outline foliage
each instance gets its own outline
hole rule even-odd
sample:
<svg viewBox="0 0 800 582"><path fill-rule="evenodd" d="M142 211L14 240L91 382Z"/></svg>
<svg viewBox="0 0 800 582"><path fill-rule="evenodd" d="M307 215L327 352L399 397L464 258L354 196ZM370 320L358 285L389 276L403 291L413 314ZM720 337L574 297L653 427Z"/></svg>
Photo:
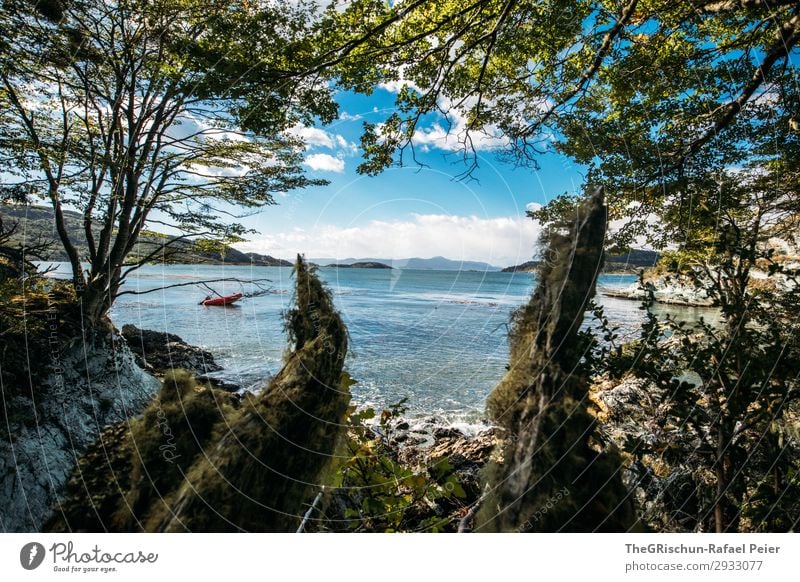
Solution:
<svg viewBox="0 0 800 582"><path fill-rule="evenodd" d="M412 468L400 462L396 445L392 445L393 427L406 411L404 399L381 412L377 424L370 423L376 416L375 409L352 410L349 418L348 437L343 457L332 484L332 500L318 527L335 531L388 532L417 531L434 532L452 530L454 517L444 511L431 512L429 507L440 507L452 510L463 507L466 494L452 465L445 459L439 459L422 467Z"/></svg>
<svg viewBox="0 0 800 582"><path fill-rule="evenodd" d="M445 0L387 3L376 0L360 0L333 7L328 14L326 46L336 47L325 55L324 65L335 67L342 87L370 93L379 81L406 85L397 95L396 111L380 125L366 125L362 140L365 158L360 171L373 174L392 164L416 159L415 147L426 127L434 120L461 144L468 176L477 164L477 144L508 154L518 163L536 165L538 156L553 149L588 167L585 183L605 186L610 220L619 225L610 234L608 245L621 251L645 242L658 249L681 243L687 253L692 241L710 241L716 227L708 218L737 206L723 191L742 178L772 184L774 196L797 191L800 127L796 60L800 35L800 12L791 0L749 0L674 2L667 0L628 0L622 3L601 0L474 0L467 3ZM575 207L577 197L564 193L533 215L547 225ZM797 213L797 199L784 201Z"/></svg>
<svg viewBox="0 0 800 582"><path fill-rule="evenodd" d="M798 288L779 294L763 294L750 298L744 307L738 301L724 309L722 326L713 326L702 320L694 326L668 317L660 319L648 311L641 337L627 353L610 359L607 368L649 380L652 384L651 396L657 399L663 429L646 439L627 442L646 502L659 509L648 514L651 526L659 530L720 531L788 531L795 527L800 513L800 498L797 494L797 471L800 466L800 442L791 434L796 421L795 405L800 395L800 344L797 339L796 323Z"/></svg>
<svg viewBox="0 0 800 582"><path fill-rule="evenodd" d="M373 126L365 135L367 160L362 170L374 173L391 161L395 149L413 146L414 133L432 112L450 116L453 129L468 152L473 148L474 134L505 135L520 160L533 160L554 136L566 152L587 163L610 152L628 152L620 172L650 177L672 172L708 144L723 148L721 137L737 114L751 115L750 104L763 112L763 93L774 94L772 120L786 131L796 103L792 67L786 67L800 35L800 23L795 3L788 0L748 0L685 2L630 0L621 4L602 0L540 2L532 0L415 1L391 4L377 0L334 3L329 12L328 54L324 64L339 66L342 85L369 93L378 81L399 80L407 83L397 100L397 111L378 132Z"/></svg>
<svg viewBox="0 0 800 582"><path fill-rule="evenodd" d="M18 200L42 198L54 207L56 231L72 266L73 281L89 323L102 319L126 275L149 259L126 260L143 231L165 221L182 233L162 245L196 236L229 238L245 232L239 224L225 221L240 209L255 209L274 203L273 194L322 182L306 178L301 170L302 144L286 131L296 124L335 118L336 108L320 75L308 79L289 71L309 58L309 6L303 3L288 7L276 2L243 3L226 0L136 0L48 2L4 1L0 22L5 37L0 44L0 168L3 172L2 197ZM84 218L80 228L89 248L82 256L64 220L65 207L78 209ZM90 262L85 274L80 262Z"/></svg>

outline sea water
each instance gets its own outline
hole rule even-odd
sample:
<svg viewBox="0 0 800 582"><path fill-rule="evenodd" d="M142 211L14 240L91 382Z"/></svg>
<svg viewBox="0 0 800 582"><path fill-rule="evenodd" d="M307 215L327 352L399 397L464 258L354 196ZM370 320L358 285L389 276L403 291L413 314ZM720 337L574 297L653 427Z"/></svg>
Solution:
<svg viewBox="0 0 800 582"><path fill-rule="evenodd" d="M318 271L330 290L350 333L350 348L345 368L358 383L351 388L356 405L386 407L406 397L410 415L438 417L445 421L472 421L483 416L486 398L505 372L508 353L507 338L511 313L528 300L536 279L531 273L322 268ZM255 391L280 368L281 359L288 347L282 316L292 305L292 268L215 265L148 265L129 276L121 294L109 315L117 327L130 323L140 328L175 333L189 343L208 349L225 369L216 375ZM158 290L164 286L222 278L267 279L268 294L244 299L232 307L206 307L199 304L209 291L195 284ZM597 296L612 324L620 326L620 333L634 334L643 314L637 301ZM252 285L232 282L218 282L209 284L222 295L258 290ZM602 275L599 287L625 287L635 282L635 275ZM68 272L67 265L59 265L59 270Z"/></svg>

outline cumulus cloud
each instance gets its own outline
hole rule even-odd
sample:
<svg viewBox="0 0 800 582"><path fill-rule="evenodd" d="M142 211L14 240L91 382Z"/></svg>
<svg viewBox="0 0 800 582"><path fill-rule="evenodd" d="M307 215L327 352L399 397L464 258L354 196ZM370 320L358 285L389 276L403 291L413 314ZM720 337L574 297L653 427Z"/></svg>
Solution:
<svg viewBox="0 0 800 582"><path fill-rule="evenodd" d="M428 128L416 129L411 141L420 146L423 151L427 151L431 148L436 148L448 151L459 151L464 149L467 133L465 116L454 110L450 112L452 124L448 130L436 122ZM477 151L498 149L508 144L508 139L501 135L499 130L488 127L481 131L472 131L468 133L471 144Z"/></svg>
<svg viewBox="0 0 800 582"><path fill-rule="evenodd" d="M494 150L508 145L509 141L496 126L489 124L480 131L473 131L467 132L467 120L465 111L475 104L475 98L464 99L460 107L456 107L451 99L440 96L437 101L437 105L440 111L445 112L445 119L439 122L434 122L426 127L417 127L411 141L423 151L428 151L433 148L448 151L460 151L464 148L469 133L469 145L477 151ZM406 86L421 94L422 89L409 80L401 79L380 83L378 87L391 93L398 94Z"/></svg>
<svg viewBox="0 0 800 582"><path fill-rule="evenodd" d="M331 225L321 225L313 229L297 228L269 235L237 246L243 250L270 254L289 258L299 251L309 257L358 258L367 257L393 259L416 257L427 258L440 255L456 260L476 260L499 266L505 266L530 260L533 255L540 231L538 224L525 217L482 218L475 216L459 216L439 214L415 214L410 220L387 221L372 221L360 226L346 227Z"/></svg>
<svg viewBox="0 0 800 582"><path fill-rule="evenodd" d="M303 140L307 148L318 146L330 148L334 148L334 136L328 132L320 128L305 126L299 123L289 130L289 133Z"/></svg>
<svg viewBox="0 0 800 582"><path fill-rule="evenodd" d="M379 88L391 93L399 93L404 87L408 87L419 93L423 92L416 84L411 81L407 80L390 80L392 81L383 82L378 84L378 88Z"/></svg>
<svg viewBox="0 0 800 582"><path fill-rule="evenodd" d="M317 127L309 126L305 126L301 124L297 124L289 130L290 134L303 140L306 145L307 150L319 148L325 148L340 151L348 155L355 155L358 151L356 144L350 142L340 134L333 133Z"/></svg>
<svg viewBox="0 0 800 582"><path fill-rule="evenodd" d="M343 159L332 156L328 154L320 153L316 153L306 157L303 163L313 170L320 171L324 171L338 173L343 173L345 168L345 163Z"/></svg>

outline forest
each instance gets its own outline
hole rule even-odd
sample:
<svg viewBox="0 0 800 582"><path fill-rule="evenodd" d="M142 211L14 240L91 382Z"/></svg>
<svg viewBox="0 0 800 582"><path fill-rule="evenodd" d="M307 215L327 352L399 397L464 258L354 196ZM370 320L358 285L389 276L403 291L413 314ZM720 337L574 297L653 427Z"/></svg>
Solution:
<svg viewBox="0 0 800 582"><path fill-rule="evenodd" d="M800 524L800 251L800 5L791 0L305 0L1 0L0 33L0 376L5 424L0 431L1 529L5 531L172 531L788 532ZM544 228L535 260L536 288L509 320L507 371L485 402L493 432L475 463L468 442L454 455L405 456L392 439L406 403L381 411L351 405L347 326L313 265L299 255L294 264L294 304L284 315L289 344L281 368L257 394L233 395L186 369L144 370L108 317L124 286L138 270L192 244L208 253L249 239L241 217L265 209L280 215L284 198L327 184L303 167L304 141L292 128L328 125L340 117L337 94L370 95L385 82L400 85L393 108L381 123L362 123L359 174L374 177L391 168L421 165L419 136L426 121L440 119L456 150L459 180L470 181L481 164L478 144L492 139L506 164L532 172L550 150L587 168L579 194L551 193L551 202L527 213ZM623 256L643 247L658 252L658 263L640 275L642 322L635 338L622 338L594 297L606 256ZM56 281L34 265L53 245L36 237L21 238L20 207L45 204L71 275ZM650 310L665 279L702 294L720 319L688 323ZM122 377L123 391L92 391L111 377Z"/></svg>

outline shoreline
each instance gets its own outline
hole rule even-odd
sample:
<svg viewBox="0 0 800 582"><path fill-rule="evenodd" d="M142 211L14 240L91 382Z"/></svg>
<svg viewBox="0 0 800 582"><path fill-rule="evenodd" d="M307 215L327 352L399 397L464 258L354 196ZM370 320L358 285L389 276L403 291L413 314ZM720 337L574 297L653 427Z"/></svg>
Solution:
<svg viewBox="0 0 800 582"><path fill-rule="evenodd" d="M137 365L143 370L159 379L172 370L185 369L194 375L199 382L208 383L213 387L233 394L240 398L247 392L258 393L258 387L266 385L271 376L267 376L248 385L242 385L239 378L232 375L219 363L211 352L201 347L190 344L175 334L139 328L131 324L125 324L120 331L134 355ZM494 428L483 413L472 410L462 412L422 411L406 411L396 417L392 430L403 436L396 442L410 444L421 438L431 445L435 443L437 433L463 437L468 439L476 437L486 431ZM373 410L379 416L384 407L367 403L357 403L355 411Z"/></svg>

